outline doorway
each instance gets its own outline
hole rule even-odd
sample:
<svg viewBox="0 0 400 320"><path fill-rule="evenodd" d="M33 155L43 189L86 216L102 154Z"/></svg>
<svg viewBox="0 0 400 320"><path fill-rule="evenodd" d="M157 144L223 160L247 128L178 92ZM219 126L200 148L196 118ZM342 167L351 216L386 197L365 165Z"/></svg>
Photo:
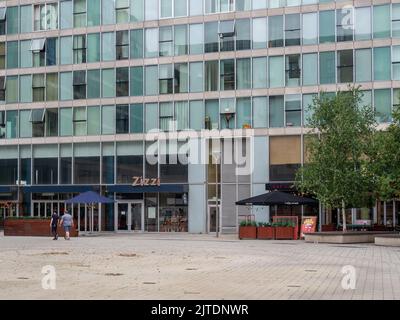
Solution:
<svg viewBox="0 0 400 320"><path fill-rule="evenodd" d="M123 231L144 232L144 208L143 201L123 201L115 203L115 231Z"/></svg>
<svg viewBox="0 0 400 320"><path fill-rule="evenodd" d="M215 205L209 205L208 207L207 226L207 233L216 233L217 227L217 206ZM221 212L221 206L219 206L219 212Z"/></svg>

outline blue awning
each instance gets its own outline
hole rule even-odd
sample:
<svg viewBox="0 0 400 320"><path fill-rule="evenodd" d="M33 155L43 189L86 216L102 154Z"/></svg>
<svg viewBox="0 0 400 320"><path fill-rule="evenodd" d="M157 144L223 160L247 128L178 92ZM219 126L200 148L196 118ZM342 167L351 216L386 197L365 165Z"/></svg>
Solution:
<svg viewBox="0 0 400 320"><path fill-rule="evenodd" d="M13 186L15 187L11 186L0 186L0 193L10 193L16 191L17 191L17 187Z"/></svg>
<svg viewBox="0 0 400 320"><path fill-rule="evenodd" d="M166 184L158 186L142 186L120 185L115 185L107 186L106 189L107 192L124 193L181 193L188 192L188 185L178 184Z"/></svg>

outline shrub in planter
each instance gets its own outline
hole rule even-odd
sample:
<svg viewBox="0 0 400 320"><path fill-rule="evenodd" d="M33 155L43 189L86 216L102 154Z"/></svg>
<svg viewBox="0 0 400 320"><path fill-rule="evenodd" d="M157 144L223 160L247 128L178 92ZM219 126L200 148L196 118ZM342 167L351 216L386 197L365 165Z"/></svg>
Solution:
<svg viewBox="0 0 400 320"><path fill-rule="evenodd" d="M257 237L257 225L255 221L243 221L240 223L239 232L239 239L256 239Z"/></svg>
<svg viewBox="0 0 400 320"><path fill-rule="evenodd" d="M295 225L293 223L287 222L280 222L274 224L275 230L275 239L286 240L293 240L294 238Z"/></svg>
<svg viewBox="0 0 400 320"><path fill-rule="evenodd" d="M266 239L270 240L275 238L275 228L269 223L260 223L258 224L257 233L257 239Z"/></svg>

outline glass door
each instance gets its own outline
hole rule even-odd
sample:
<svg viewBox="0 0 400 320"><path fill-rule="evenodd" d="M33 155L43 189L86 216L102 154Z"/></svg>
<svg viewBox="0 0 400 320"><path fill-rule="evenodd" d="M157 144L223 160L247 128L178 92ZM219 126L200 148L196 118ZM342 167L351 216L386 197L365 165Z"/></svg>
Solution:
<svg viewBox="0 0 400 320"><path fill-rule="evenodd" d="M144 210L143 202L120 202L115 204L116 212L115 230L120 231L135 231L139 232L144 231Z"/></svg>
<svg viewBox="0 0 400 320"><path fill-rule="evenodd" d="M139 202L133 202L135 203L130 203L130 215L131 219L130 224L130 230L135 231L143 231L144 229L143 203Z"/></svg>
<svg viewBox="0 0 400 320"><path fill-rule="evenodd" d="M121 231L128 230L128 223L129 207L129 203L118 203L116 204L117 208L117 212L116 219L117 219L116 224L116 230Z"/></svg>
<svg viewBox="0 0 400 320"><path fill-rule="evenodd" d="M217 206L215 205L209 205L208 208L208 218L207 229L208 233L216 233L217 227ZM221 208L219 205L219 210L221 210Z"/></svg>

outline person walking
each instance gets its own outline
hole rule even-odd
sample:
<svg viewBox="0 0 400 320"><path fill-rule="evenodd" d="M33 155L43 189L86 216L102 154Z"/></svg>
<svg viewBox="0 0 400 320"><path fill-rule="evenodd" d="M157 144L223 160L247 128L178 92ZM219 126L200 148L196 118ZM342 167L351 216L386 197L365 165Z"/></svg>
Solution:
<svg viewBox="0 0 400 320"><path fill-rule="evenodd" d="M65 233L65 237L64 235L65 240L70 240L70 231L74 224L72 216L70 215L68 211L65 211L64 215L61 218L60 225L62 225L64 229Z"/></svg>
<svg viewBox="0 0 400 320"><path fill-rule="evenodd" d="M51 220L50 225L52 234L54 238L52 239L54 240L58 240L58 233L57 229L58 227L59 217L57 213L57 211L54 211L51 217Z"/></svg>

